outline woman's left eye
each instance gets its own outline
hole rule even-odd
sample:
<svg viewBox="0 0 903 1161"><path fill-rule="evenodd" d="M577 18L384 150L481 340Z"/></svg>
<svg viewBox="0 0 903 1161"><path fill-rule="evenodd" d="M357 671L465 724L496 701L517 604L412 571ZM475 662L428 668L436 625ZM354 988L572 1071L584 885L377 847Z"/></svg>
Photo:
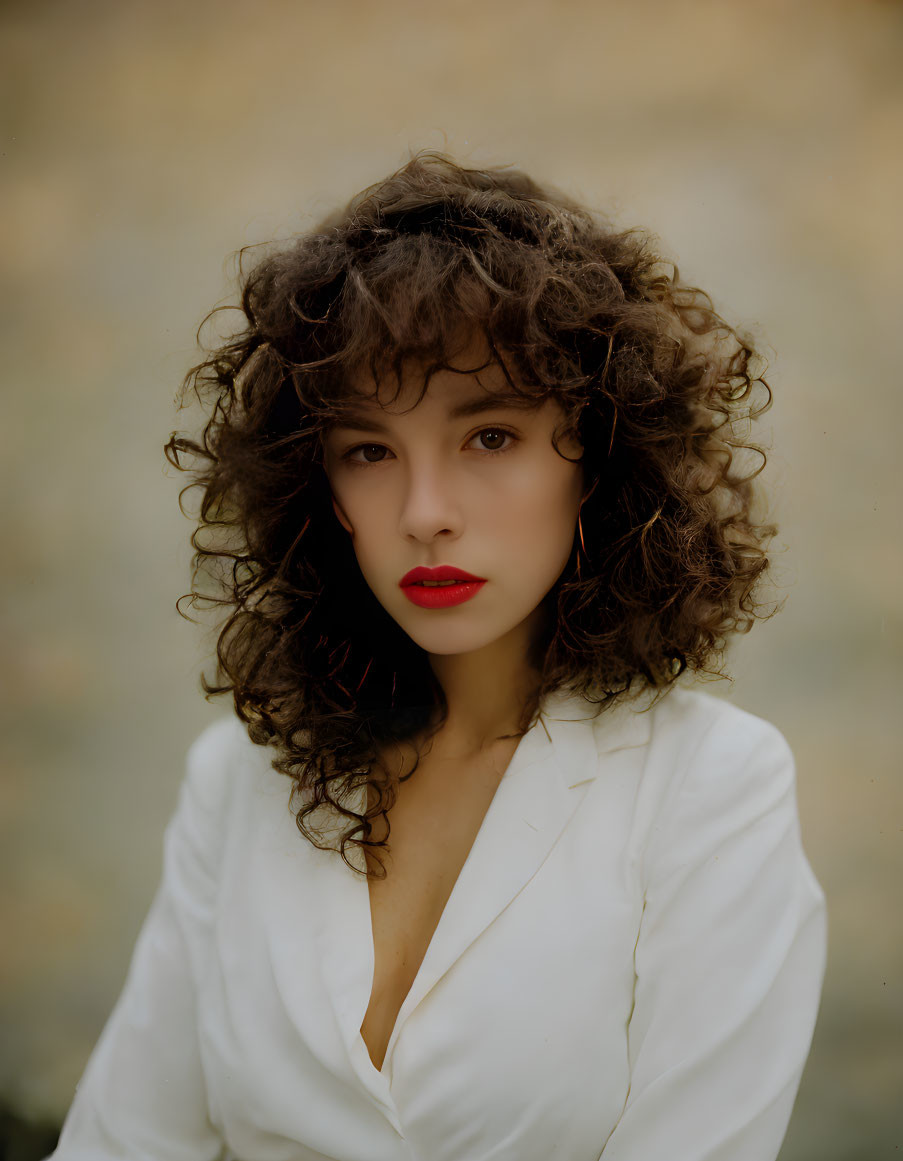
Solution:
<svg viewBox="0 0 903 1161"><path fill-rule="evenodd" d="M479 439L483 441L483 446L482 450L489 452L496 452L505 451L512 447L516 441L516 437L506 429L492 427L483 429L474 436L470 442L475 439ZM512 442L503 446L499 446L499 441L503 441L507 438ZM488 447L484 437L490 436L490 443Z"/></svg>

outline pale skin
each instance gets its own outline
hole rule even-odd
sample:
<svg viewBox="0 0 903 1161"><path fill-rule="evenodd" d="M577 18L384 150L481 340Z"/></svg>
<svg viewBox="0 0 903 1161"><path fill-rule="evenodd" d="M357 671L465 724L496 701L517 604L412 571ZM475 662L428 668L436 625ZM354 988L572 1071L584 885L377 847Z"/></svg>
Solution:
<svg viewBox="0 0 903 1161"><path fill-rule="evenodd" d="M401 627L425 651L448 702L448 715L410 780L401 783L389 817L391 828L385 878L368 877L376 970L361 1033L375 1067L381 1068L396 1019L485 815L520 739L516 733L521 712L539 679L528 663L528 651L541 617L540 604L567 564L584 487L581 446L573 435L559 440L560 456L550 441L564 413L553 399L530 411L502 401L483 409L491 394L510 391L503 370L493 364L476 373L435 372L423 400L415 406L423 376L413 367L396 400L383 406L395 391L377 394L372 380L355 383L360 399L354 423L333 428L325 439L325 461L336 517L351 537L360 570L378 600ZM424 609L408 601L398 582L412 567L451 564L487 581L472 600L450 608ZM454 367L475 367L486 361L482 342L473 339L454 361ZM413 766L414 748L406 747L382 756L400 777ZM469 404L469 414L453 415L453 409Z"/></svg>

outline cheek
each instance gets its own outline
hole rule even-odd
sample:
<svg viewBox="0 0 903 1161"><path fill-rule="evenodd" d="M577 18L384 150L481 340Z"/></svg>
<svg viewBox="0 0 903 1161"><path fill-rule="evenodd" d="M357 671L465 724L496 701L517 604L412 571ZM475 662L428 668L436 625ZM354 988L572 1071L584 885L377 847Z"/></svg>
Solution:
<svg viewBox="0 0 903 1161"><path fill-rule="evenodd" d="M549 524L566 525L575 520L582 493L582 468L578 465L566 465L559 459L552 470L536 474L533 480L531 502L535 509Z"/></svg>
<svg viewBox="0 0 903 1161"><path fill-rule="evenodd" d="M337 519L346 532L353 535L353 527L346 513L335 497L333 495L332 505L334 513Z"/></svg>
<svg viewBox="0 0 903 1161"><path fill-rule="evenodd" d="M552 556L557 560L563 554L569 553L573 538L582 491L582 470L564 472L536 471L528 475L522 486L506 497L498 496L495 511L495 524L502 538L528 547L532 550L538 566Z"/></svg>
<svg viewBox="0 0 903 1161"><path fill-rule="evenodd" d="M336 518L346 532L352 537L356 550L363 548L379 523L381 514L385 506L381 504L375 490L350 476L350 471L346 470L330 481L333 510Z"/></svg>
<svg viewBox="0 0 903 1161"><path fill-rule="evenodd" d="M391 530L386 523L386 507L371 489L370 496L359 494L346 498L344 503L339 499L339 505L347 518L352 547L361 569L370 580L374 579L374 571L378 572L381 566L385 568L387 555L386 547L392 540Z"/></svg>

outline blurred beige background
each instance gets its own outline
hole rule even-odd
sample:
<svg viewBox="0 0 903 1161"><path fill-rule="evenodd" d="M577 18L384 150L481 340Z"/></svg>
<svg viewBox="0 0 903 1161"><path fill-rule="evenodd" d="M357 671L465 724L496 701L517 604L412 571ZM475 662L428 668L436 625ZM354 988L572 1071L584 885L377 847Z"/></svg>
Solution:
<svg viewBox="0 0 903 1161"><path fill-rule="evenodd" d="M829 898L832 948L820 1021L782 1161L890 1158L903 1143L901 860L900 697L901 474L895 454L903 423L899 345L903 166L903 9L899 3L616 0L389 0L54 3L35 0L2 7L3 228L2 585L3 776L0 785L0 1094L31 1114L61 1115L119 988L159 871L160 842L191 739L230 704L203 702L197 676L211 641L176 615L173 602L187 587L190 525L178 514L176 473L165 468L160 448L179 418L172 403L203 313L231 294L229 255L243 245L295 232L426 145L478 163L513 162L630 224L651 226L687 277L708 289L731 321L751 324L769 352L775 404L765 423L776 444L769 474L781 527L777 573L787 608L733 650L734 686L714 688L781 727L798 754L800 806L807 852Z"/></svg>

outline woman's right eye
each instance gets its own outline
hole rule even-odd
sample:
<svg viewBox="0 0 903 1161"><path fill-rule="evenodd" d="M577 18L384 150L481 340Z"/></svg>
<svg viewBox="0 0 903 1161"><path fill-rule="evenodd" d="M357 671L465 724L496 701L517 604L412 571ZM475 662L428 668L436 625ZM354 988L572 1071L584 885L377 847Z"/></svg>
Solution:
<svg viewBox="0 0 903 1161"><path fill-rule="evenodd" d="M353 465L363 466L365 464L372 464L382 462L382 457L376 458L369 458L367 452L385 453L387 450L383 445L373 444L361 444L349 449L342 457L345 461ZM356 457L358 452L364 453L364 459Z"/></svg>

